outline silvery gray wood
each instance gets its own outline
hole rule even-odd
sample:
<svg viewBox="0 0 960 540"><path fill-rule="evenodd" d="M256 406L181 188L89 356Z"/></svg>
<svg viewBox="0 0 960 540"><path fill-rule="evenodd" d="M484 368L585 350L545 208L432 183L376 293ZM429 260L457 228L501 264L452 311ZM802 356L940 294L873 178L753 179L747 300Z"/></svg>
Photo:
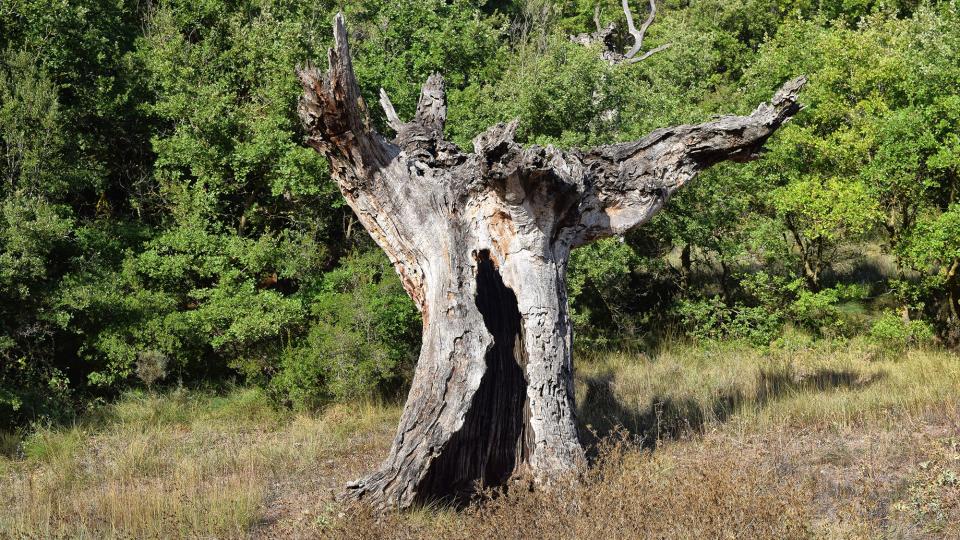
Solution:
<svg viewBox="0 0 960 540"><path fill-rule="evenodd" d="M787 83L771 99L748 116L726 116L707 123L660 129L637 141L580 150L520 145L513 139L518 123L497 124L475 138L470 153L443 139L446 109L443 78L433 74L423 87L414 119L403 123L383 91L379 100L396 135L391 141L374 130L354 77L343 16L336 17L327 73L309 65L297 70L304 90L298 109L308 135L307 143L329 159L332 175L357 217L388 256L423 318L423 343L411 387L390 452L377 471L348 485L348 495L379 507L399 507L468 493L477 485L497 485L523 473L543 484L574 468L584 457L575 422L571 331L566 292L567 263L571 250L599 238L621 234L649 220L677 191L703 169L721 161L754 159L767 138L800 109L796 95L806 81L802 76Z"/></svg>

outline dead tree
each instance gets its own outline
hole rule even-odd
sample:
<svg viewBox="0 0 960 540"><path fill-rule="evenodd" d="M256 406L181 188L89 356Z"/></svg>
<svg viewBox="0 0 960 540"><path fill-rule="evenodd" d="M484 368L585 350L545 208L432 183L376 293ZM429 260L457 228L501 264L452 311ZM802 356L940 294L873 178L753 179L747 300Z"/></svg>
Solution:
<svg viewBox="0 0 960 540"><path fill-rule="evenodd" d="M633 46L625 53L621 53L615 50L614 33L617 26L612 22L603 28L600 23L599 4L595 9L594 14L595 32L579 34L570 37L571 41L586 46L590 46L595 43L599 43L602 47L601 58L610 64L635 63L642 61L659 52L671 47L673 43L666 43L637 56L643 45L643 41L648 29L655 19L657 9L655 0L649 2L650 12L639 30L635 27L632 14L627 0L622 0L622 6L627 22L628 32L634 40Z"/></svg>
<svg viewBox="0 0 960 540"><path fill-rule="evenodd" d="M724 160L754 159L766 139L800 109L796 96L806 79L791 80L749 116L727 116L707 123L660 129L637 141L581 150L534 146L525 148L513 140L517 122L495 125L474 139L472 154L443 139L446 110L443 78L433 74L423 87L413 120L403 122L383 92L380 100L396 136L391 141L373 129L352 68L343 16L335 17L334 46L329 52L329 69L325 74L313 66L298 69L304 92L298 109L310 145L329 159L332 175L357 217L388 256L423 317L423 343L409 394L391 450L376 472L347 486L349 495L377 506L407 507L412 504L467 493L477 485L497 485L522 472L544 483L573 468L584 458L575 420L571 329L565 288L570 250L602 237L621 234L649 220L681 186L707 167Z"/></svg>

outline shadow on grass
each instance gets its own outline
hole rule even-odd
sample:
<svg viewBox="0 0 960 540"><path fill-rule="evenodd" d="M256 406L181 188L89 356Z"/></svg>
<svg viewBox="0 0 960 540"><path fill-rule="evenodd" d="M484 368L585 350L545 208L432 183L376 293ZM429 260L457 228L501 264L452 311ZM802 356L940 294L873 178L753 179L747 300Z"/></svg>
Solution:
<svg viewBox="0 0 960 540"><path fill-rule="evenodd" d="M813 373L798 379L791 374L780 371L762 370L759 374L756 394L753 400L756 405L761 406L780 398L802 391L831 391L837 389L860 389L865 388L886 377L884 372L875 373L868 377L864 378L857 371L847 370L821 369Z"/></svg>
<svg viewBox="0 0 960 540"><path fill-rule="evenodd" d="M880 373L864 378L856 371L823 369L799 378L788 372L764 369L760 371L755 391L749 396L739 389L720 392L706 403L689 397L680 398L667 395L655 395L645 407L637 408L624 404L614 391L614 376L611 372L587 377L585 381L587 388L585 397L579 407L581 437L589 448L594 448L601 439L617 433L625 434L647 448L655 449L660 442L686 435L702 433L710 422L722 423L745 407L763 407L772 402L803 391L831 391L837 389L855 389L864 388L882 379L885 375Z"/></svg>

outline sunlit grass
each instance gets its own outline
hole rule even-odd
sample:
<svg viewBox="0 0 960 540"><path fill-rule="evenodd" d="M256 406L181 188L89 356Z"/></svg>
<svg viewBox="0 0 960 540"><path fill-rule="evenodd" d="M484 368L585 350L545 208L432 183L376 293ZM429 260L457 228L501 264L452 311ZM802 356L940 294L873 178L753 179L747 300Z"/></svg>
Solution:
<svg viewBox="0 0 960 540"><path fill-rule="evenodd" d="M563 527L527 527L523 521L550 518L573 531L588 531L600 520L626 520L622 530L667 535L696 525L707 536L735 531L740 518L770 533L857 537L876 535L883 525L869 517L892 505L902 508L897 527L948 527L950 513L928 511L928 504L948 504L952 496L953 450L944 454L936 474L902 468L926 460L924 447L902 443L929 422L956 423L960 409L960 358L942 350L913 350L900 354L885 353L865 342L818 344L794 336L775 348L760 349L731 345L690 344L673 339L646 353L597 353L579 356L576 387L581 424L601 437L613 433L641 443L599 460L585 477L586 487L534 496L519 494L465 513L446 508L420 509L386 521L346 508L332 497L345 481L373 467L387 451L401 406L371 401L334 405L312 415L275 408L260 390L240 388L220 393L174 390L163 393L133 392L67 426L36 427L26 434L3 434L0 461L0 537L143 538L197 537L222 538L257 536L265 530L274 535L415 537L420 536L487 537L504 528L520 533L564 532ZM853 517L843 521L817 515L807 496L809 486L819 482L823 467L834 467L845 485L867 486L854 495L828 485L828 497L856 502L840 509ZM565 515L565 499L586 513ZM870 501L885 497L888 502L873 508ZM606 507L602 496L621 497ZM699 490L710 482L706 498Z"/></svg>
<svg viewBox="0 0 960 540"><path fill-rule="evenodd" d="M604 430L617 424L646 437L678 434L688 430L698 431L712 424L726 423L728 429L757 430L785 427L824 426L847 427L865 422L900 422L906 417L928 413L947 403L960 403L960 362L955 353L939 350L912 350L899 355L884 354L866 343L855 342L839 346L820 345L796 350L764 350L732 345L683 346L675 343L649 356L614 353L592 356L579 364L577 395L583 422Z"/></svg>
<svg viewBox="0 0 960 540"><path fill-rule="evenodd" d="M267 495L273 482L292 472L308 476L319 461L349 449L348 439L378 424L391 425L396 421L397 407L373 403L353 405L350 409L334 407L320 415L296 415L274 408L259 390L239 389L223 395L175 391L165 394L131 393L95 416L98 421L66 428L39 428L21 441L23 458L0 458L4 489L0 497L0 535L85 538L122 537L242 537L262 519Z"/></svg>

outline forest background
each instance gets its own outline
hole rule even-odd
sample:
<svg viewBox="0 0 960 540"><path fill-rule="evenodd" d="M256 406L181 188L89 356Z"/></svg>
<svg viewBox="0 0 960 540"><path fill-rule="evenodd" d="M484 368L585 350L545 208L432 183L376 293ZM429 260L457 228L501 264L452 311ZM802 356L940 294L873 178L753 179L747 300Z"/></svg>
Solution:
<svg viewBox="0 0 960 540"><path fill-rule="evenodd" d="M307 410L372 396L402 396L419 346L420 320L389 263L355 219L330 178L325 160L304 145L295 105L300 92L293 66L326 56L332 15L341 9L349 22L357 75L368 104L383 86L404 118L412 113L419 87L433 71L446 77L450 110L447 138L463 146L490 124L517 118L522 143L586 146L640 138L655 128L748 111L790 77L808 75L804 111L773 137L763 158L748 165L721 165L703 174L650 223L626 235L579 249L573 254L569 292L579 348L646 351L664 340L741 343L762 350L795 350L810 344L859 340L881 355L896 355L911 347L956 348L960 343L960 11L958 2L843 0L664 0L646 38L647 48L673 44L642 62L611 65L569 36L593 31L596 5L601 23L617 22L619 44L629 47L621 4L613 0L366 0L349 2L274 0L5 0L0 5L0 430L16 430L68 420L134 388L259 386L275 406ZM381 112L370 107L379 130L387 132ZM634 2L634 17L643 19L647 6Z"/></svg>

